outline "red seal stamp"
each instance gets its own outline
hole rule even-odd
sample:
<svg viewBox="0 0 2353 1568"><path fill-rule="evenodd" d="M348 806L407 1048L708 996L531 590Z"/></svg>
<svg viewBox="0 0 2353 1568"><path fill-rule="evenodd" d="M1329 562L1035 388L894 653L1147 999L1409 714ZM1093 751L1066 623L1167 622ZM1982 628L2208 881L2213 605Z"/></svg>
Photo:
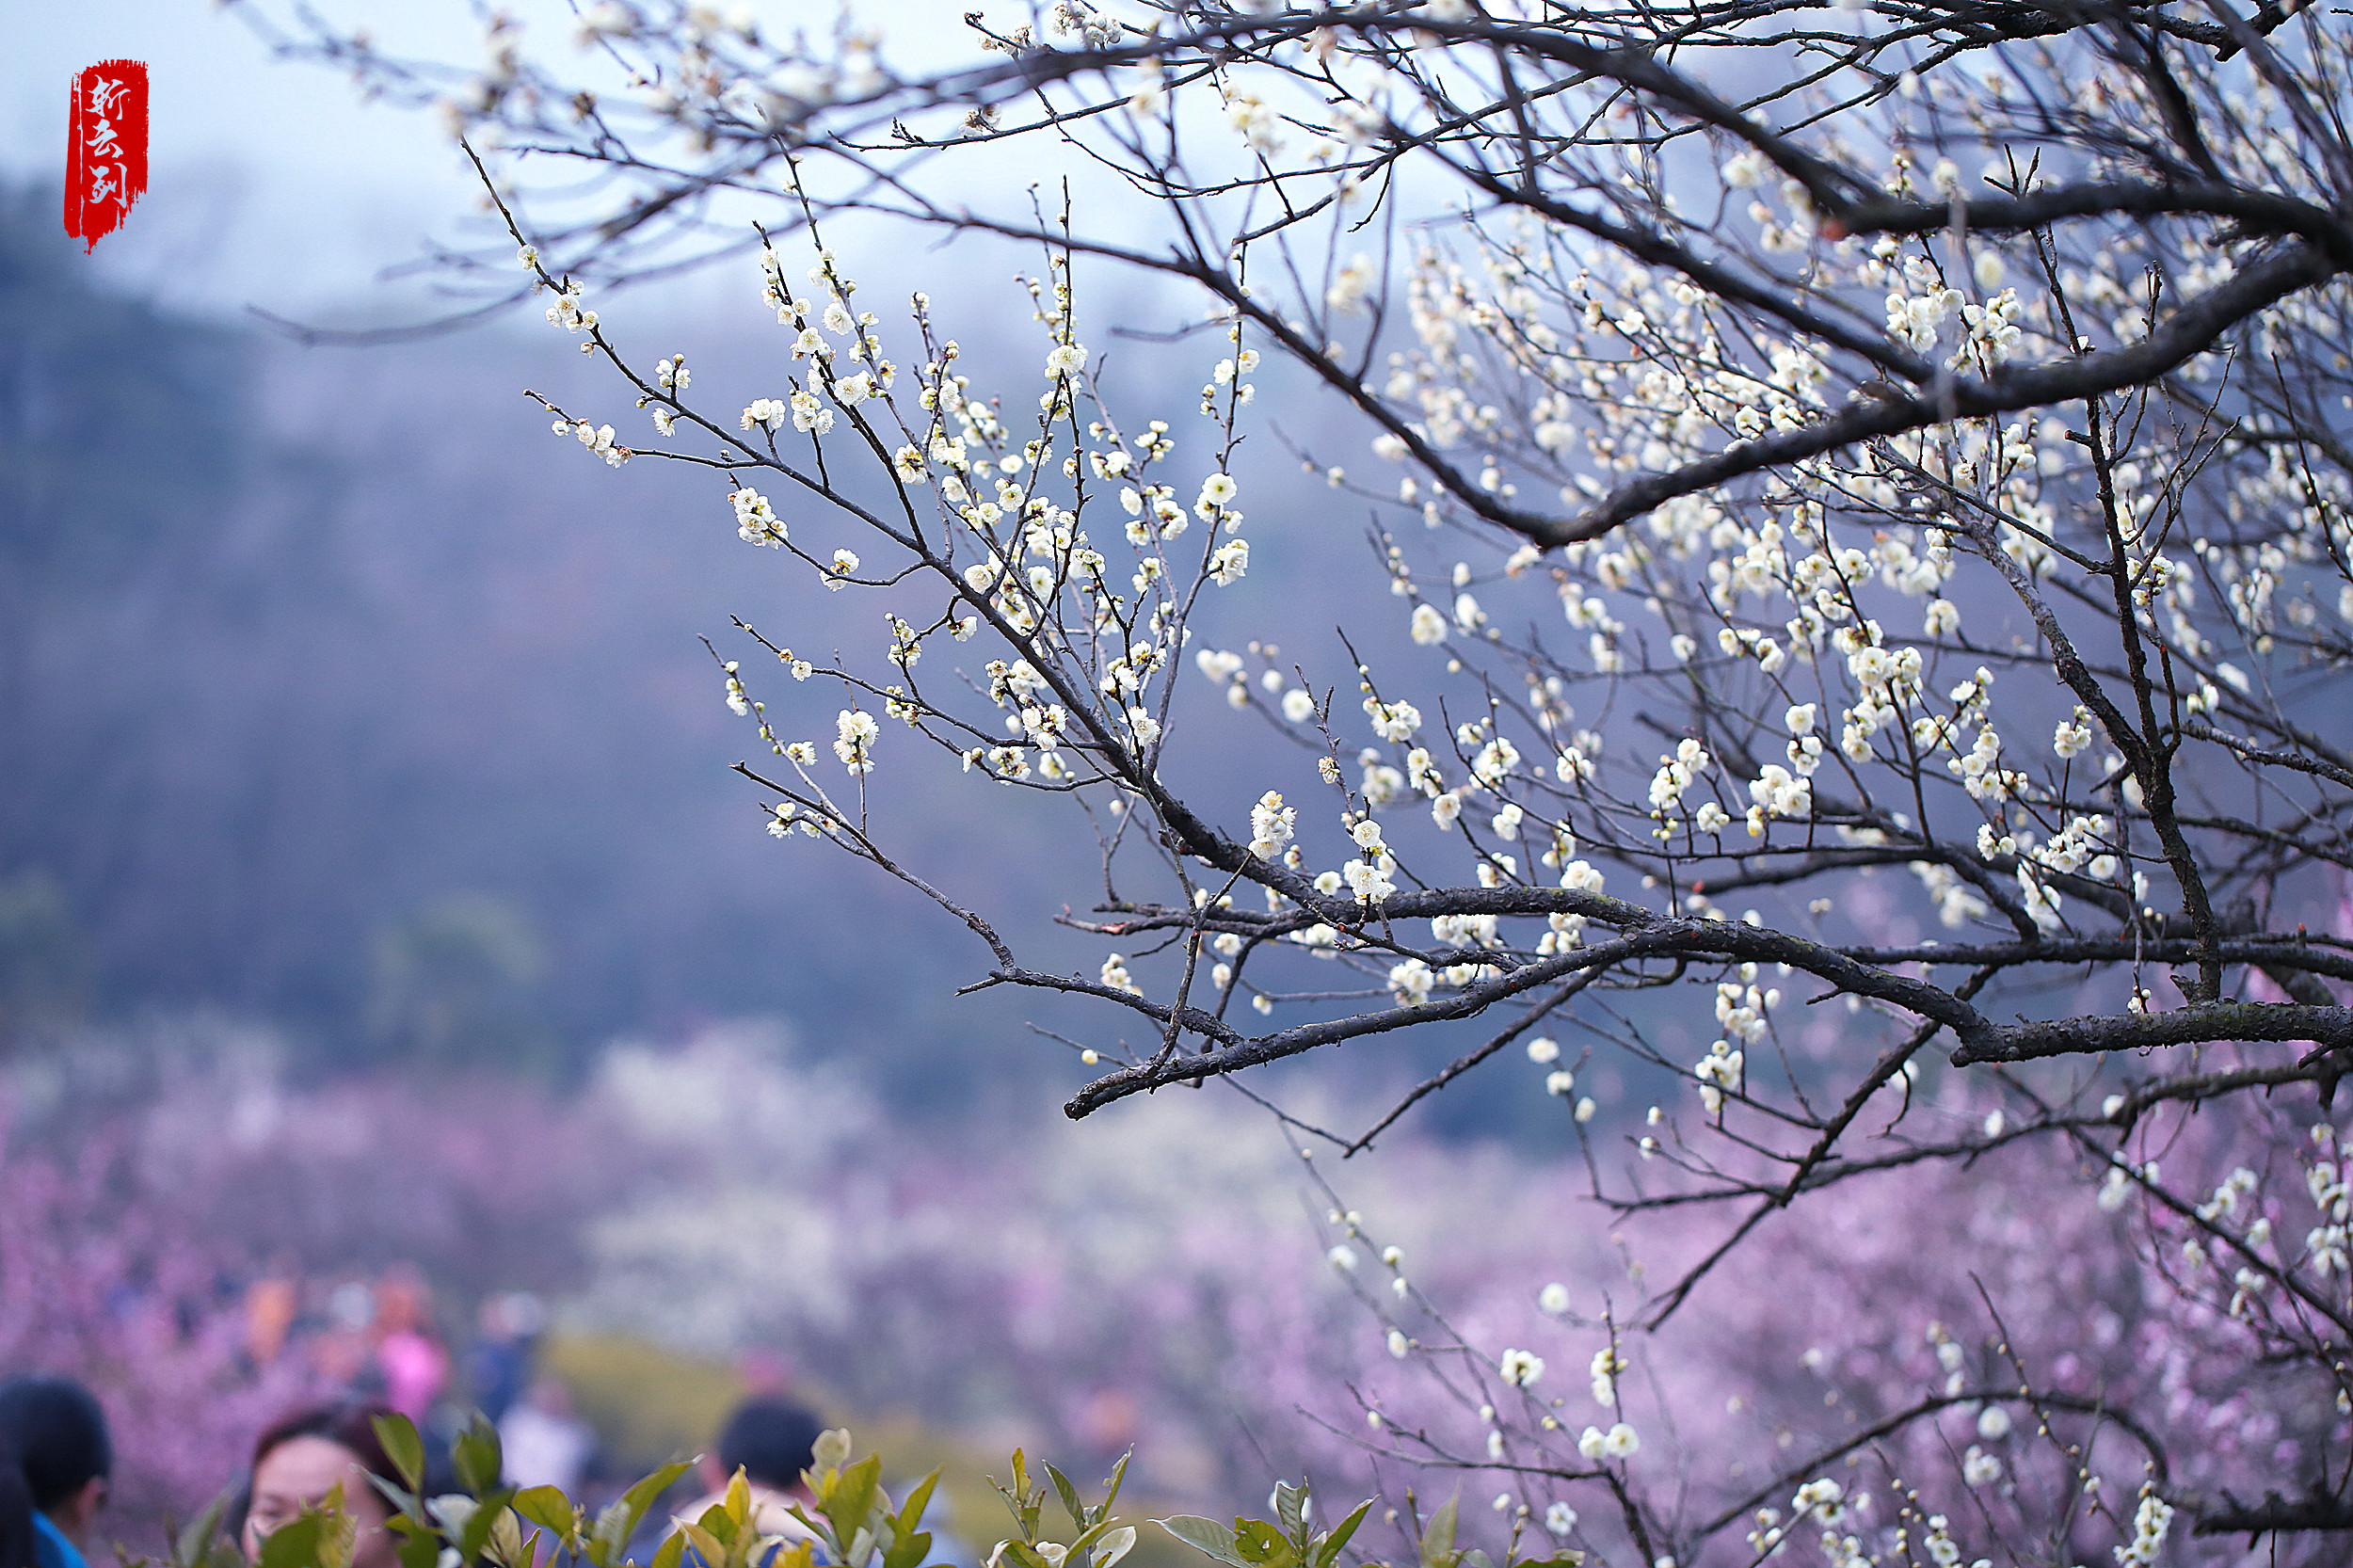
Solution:
<svg viewBox="0 0 2353 1568"><path fill-rule="evenodd" d="M63 214L65 231L89 247L120 226L130 208L146 190L148 178L149 72L143 62L114 58L85 69L72 78Z"/></svg>

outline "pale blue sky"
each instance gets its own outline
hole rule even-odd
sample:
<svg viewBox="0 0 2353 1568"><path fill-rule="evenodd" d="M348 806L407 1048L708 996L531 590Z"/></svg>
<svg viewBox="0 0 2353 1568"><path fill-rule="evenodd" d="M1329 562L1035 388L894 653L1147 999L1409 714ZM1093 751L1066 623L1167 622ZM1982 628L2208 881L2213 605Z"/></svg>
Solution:
<svg viewBox="0 0 2353 1568"><path fill-rule="evenodd" d="M296 312L363 300L376 269L410 254L419 240L470 199L456 152L422 117L360 104L347 82L317 68L272 61L258 39L235 18L201 0L80 0L67 6L15 0L8 51L0 51L0 167L10 179L57 180L62 172L68 83L76 71L104 58L127 56L150 64L152 94L151 194L92 259L106 271L185 303L232 310L248 302ZM331 6L330 13L402 12L417 19L421 38L438 39L461 59L472 52L461 5L409 7Z"/></svg>
<svg viewBox="0 0 2353 1568"><path fill-rule="evenodd" d="M92 263L106 274L181 305L232 312L251 304L305 320L413 319L432 312L410 285L376 284L378 270L412 258L427 237L457 238L457 220L479 201L474 177L433 117L361 102L347 78L312 64L278 62L238 17L206 0L75 0L71 6L3 0L11 48L0 52L0 176L55 181L62 174L67 87L75 71L111 56L137 57L150 64L152 87L151 190L121 231L102 242ZM368 25L385 49L471 65L481 56L480 29L464 0L312 0L332 21ZM853 8L882 25L888 56L905 70L969 56L957 18L974 0L871 0ZM562 62L574 46L566 0L506 0L502 8L523 15L538 46ZM764 0L754 8L766 23L826 29L837 13L835 0ZM989 8L1000 14L1029 9L1018 0ZM1032 171L1006 169L1015 188Z"/></svg>

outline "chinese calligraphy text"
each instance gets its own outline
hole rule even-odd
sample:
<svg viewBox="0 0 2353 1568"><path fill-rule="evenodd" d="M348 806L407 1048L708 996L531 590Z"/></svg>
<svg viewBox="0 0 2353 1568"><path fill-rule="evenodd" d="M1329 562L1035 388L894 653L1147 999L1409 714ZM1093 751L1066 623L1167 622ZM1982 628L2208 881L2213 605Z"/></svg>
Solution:
<svg viewBox="0 0 2353 1568"><path fill-rule="evenodd" d="M149 72L144 62L114 58L85 69L72 80L63 213L65 232L93 248L98 240L118 228L135 201L145 192L148 179Z"/></svg>

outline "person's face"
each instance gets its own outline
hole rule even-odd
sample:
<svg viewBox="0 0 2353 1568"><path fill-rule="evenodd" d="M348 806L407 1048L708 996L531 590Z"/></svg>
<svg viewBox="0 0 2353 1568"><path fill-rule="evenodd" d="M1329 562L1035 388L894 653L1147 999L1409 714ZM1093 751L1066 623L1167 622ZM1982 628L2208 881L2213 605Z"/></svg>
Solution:
<svg viewBox="0 0 2353 1568"><path fill-rule="evenodd" d="M304 1434L273 1448L255 1467L243 1544L248 1559L258 1560L264 1539L308 1509L316 1507L338 1482L342 1484L344 1508L358 1525L351 1568L395 1568L395 1541L383 1527L390 1512L353 1451L328 1438Z"/></svg>

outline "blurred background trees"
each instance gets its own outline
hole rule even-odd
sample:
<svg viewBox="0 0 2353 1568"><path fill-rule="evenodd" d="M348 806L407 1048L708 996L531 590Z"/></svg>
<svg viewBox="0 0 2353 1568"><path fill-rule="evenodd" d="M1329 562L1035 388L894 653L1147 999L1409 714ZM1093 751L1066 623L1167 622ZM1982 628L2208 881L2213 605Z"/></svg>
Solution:
<svg viewBox="0 0 2353 1568"><path fill-rule="evenodd" d="M108 287L51 222L52 190L10 190L0 254L0 1023L14 1051L38 1051L50 1025L186 1007L222 1009L283 1027L300 1063L487 1060L573 1074L611 1034L746 1013L782 1013L887 1080L899 1105L939 1104L1048 1066L1016 1050L982 1073L967 1052L941 1060L920 1042L953 1031L1018 1032L1016 1009L948 1005L958 969L948 954L909 958L923 981L849 1000L867 952L854 927L904 919L910 901L819 868L785 868L743 831L759 818L724 779L735 753L694 638L724 612L706 577L724 543L673 525L643 491L621 499L568 462L516 462L475 401L437 396L440 385L477 387L516 435L539 427L512 392L529 360L499 334L371 353L304 353L255 326L179 315ZM857 911L852 923L807 918L811 875Z"/></svg>

